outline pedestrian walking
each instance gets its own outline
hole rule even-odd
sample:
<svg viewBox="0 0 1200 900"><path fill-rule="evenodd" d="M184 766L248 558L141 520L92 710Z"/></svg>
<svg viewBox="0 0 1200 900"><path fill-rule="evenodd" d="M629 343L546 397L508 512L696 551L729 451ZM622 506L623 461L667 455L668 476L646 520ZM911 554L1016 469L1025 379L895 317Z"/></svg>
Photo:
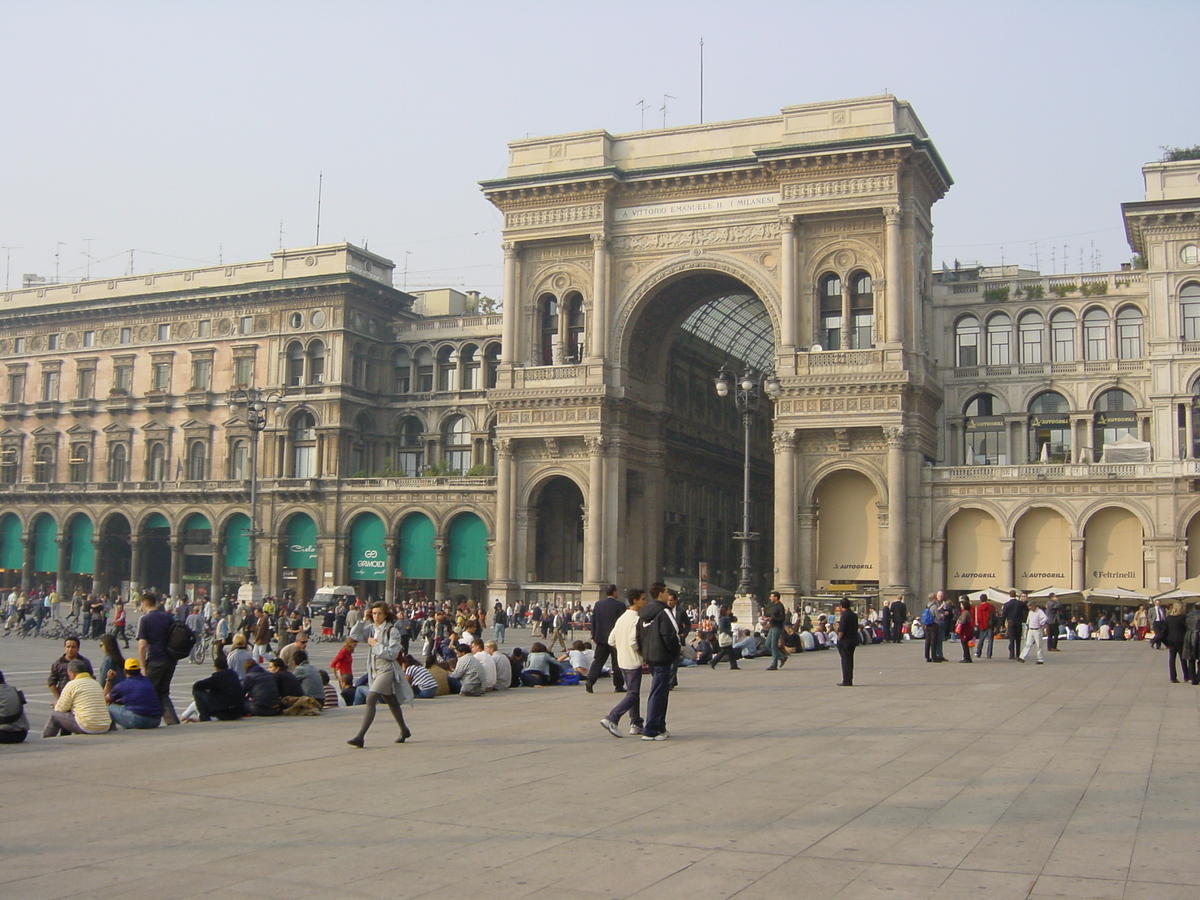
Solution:
<svg viewBox="0 0 1200 900"><path fill-rule="evenodd" d="M412 735L404 720L401 703L413 703L413 689L405 677L398 658L401 652L401 638L394 614L387 604L377 600L369 609L370 620L357 623L350 636L355 640L368 643L368 690L363 720L358 734L346 742L350 745L360 749L364 747L365 736L373 722L378 704L381 700L388 706L400 729L400 735L395 742L403 743Z"/></svg>

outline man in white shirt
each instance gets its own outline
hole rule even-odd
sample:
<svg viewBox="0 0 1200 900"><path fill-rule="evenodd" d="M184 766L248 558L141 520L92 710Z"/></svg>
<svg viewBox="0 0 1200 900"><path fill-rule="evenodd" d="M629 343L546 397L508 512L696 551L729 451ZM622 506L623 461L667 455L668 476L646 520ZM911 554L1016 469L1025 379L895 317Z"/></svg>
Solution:
<svg viewBox="0 0 1200 900"><path fill-rule="evenodd" d="M506 690L511 687L512 675L510 659L498 650L498 645L496 641L487 641L484 646L486 652L495 667L496 675L495 690L500 691Z"/></svg>
<svg viewBox="0 0 1200 900"><path fill-rule="evenodd" d="M632 588L627 591L628 608L617 620L609 634L609 644L615 649L616 665L620 667L625 681L626 693L617 704L599 724L614 737L623 738L618 726L621 716L628 712L631 720L630 735L641 735L644 722L640 707L640 688L643 661L637 646L637 630L640 610L647 604L643 589Z"/></svg>
<svg viewBox="0 0 1200 900"><path fill-rule="evenodd" d="M1032 649L1036 646L1037 656L1037 664L1041 665L1044 661L1044 633L1047 621L1046 615L1037 605L1037 601L1031 598L1028 602L1029 612L1026 622L1026 630L1025 645L1018 659L1023 663Z"/></svg>
<svg viewBox="0 0 1200 900"><path fill-rule="evenodd" d="M479 661L483 671L483 683L485 691L492 691L497 689L498 672L492 656L486 652L484 643L477 639L472 642L471 647L474 657Z"/></svg>

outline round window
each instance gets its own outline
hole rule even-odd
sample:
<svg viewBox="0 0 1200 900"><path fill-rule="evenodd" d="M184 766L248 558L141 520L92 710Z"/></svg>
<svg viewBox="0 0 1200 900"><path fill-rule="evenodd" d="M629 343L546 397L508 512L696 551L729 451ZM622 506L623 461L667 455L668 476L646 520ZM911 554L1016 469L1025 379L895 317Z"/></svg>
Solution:
<svg viewBox="0 0 1200 900"><path fill-rule="evenodd" d="M320 327L324 325L326 320L324 311L319 309L313 311L310 318L313 326Z"/></svg>
<svg viewBox="0 0 1200 900"><path fill-rule="evenodd" d="M302 313L294 312L289 317L290 326L294 329L298 329L302 327L304 322Z"/></svg>
<svg viewBox="0 0 1200 900"><path fill-rule="evenodd" d="M1197 265L1200 261L1200 247L1194 244L1187 244L1181 250L1181 258L1184 263L1190 265Z"/></svg>

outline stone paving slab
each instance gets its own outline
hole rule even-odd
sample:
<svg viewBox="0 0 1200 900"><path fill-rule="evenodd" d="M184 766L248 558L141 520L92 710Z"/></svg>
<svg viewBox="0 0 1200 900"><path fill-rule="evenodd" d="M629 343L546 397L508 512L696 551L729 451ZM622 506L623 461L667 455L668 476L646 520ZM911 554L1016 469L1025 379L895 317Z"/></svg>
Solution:
<svg viewBox="0 0 1200 900"><path fill-rule="evenodd" d="M357 728L359 709L330 711L319 718L248 720L0 745L0 898L202 897L407 898L481 895L490 898L840 898L1063 897L1171 900L1200 892L1200 858L1187 840L1200 813L1200 788L1187 768L1200 736L1200 688L1167 683L1165 654L1142 644L1071 642L1040 667L1000 660L928 665L914 643L860 648L856 688L840 690L836 653L806 653L776 673L751 660L738 671L685 668L670 703L671 741L613 740L597 724L617 698L602 682L592 696L577 687L522 689L494 696L420 701L408 716L415 738L396 746L390 717L381 712L362 752L344 744ZM49 705L44 673L59 651L49 641L0 640L0 668L30 695L33 726L39 732ZM181 707L191 681L208 672L183 663L174 690ZM337 647L318 644L314 661L324 666Z"/></svg>

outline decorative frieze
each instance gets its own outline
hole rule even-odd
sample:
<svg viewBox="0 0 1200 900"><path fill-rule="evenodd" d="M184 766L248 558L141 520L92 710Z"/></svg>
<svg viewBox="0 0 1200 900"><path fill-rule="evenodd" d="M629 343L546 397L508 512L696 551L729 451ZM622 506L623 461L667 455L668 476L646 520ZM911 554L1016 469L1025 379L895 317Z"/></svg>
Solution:
<svg viewBox="0 0 1200 900"><path fill-rule="evenodd" d="M783 226L776 222L674 232L664 232L649 234L636 234L614 237L611 242L612 249L617 252L638 252L703 247L725 246L777 240Z"/></svg>
<svg viewBox="0 0 1200 900"><path fill-rule="evenodd" d="M598 203L586 205L558 207L506 213L506 228L523 228L573 223L578 222L600 220L603 216L603 205Z"/></svg>
<svg viewBox="0 0 1200 900"><path fill-rule="evenodd" d="M853 196L895 192L895 180L894 175L875 175L824 181L791 183L783 185L782 194L784 200L807 200L848 197Z"/></svg>
<svg viewBox="0 0 1200 900"><path fill-rule="evenodd" d="M498 413L498 424L506 426L541 424L565 424L599 422L601 418L601 411L599 407L583 407L579 408L562 408L503 410Z"/></svg>

